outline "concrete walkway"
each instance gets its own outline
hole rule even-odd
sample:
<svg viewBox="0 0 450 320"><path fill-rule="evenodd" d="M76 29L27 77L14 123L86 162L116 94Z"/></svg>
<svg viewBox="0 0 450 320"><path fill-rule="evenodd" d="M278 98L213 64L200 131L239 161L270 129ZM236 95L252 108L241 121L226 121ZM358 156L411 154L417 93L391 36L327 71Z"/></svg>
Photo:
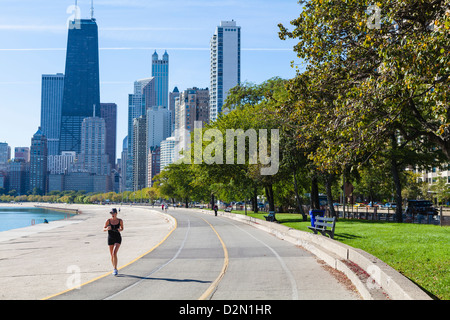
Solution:
<svg viewBox="0 0 450 320"><path fill-rule="evenodd" d="M67 290L78 285L108 276L112 271L106 233L102 231L105 222L110 216L111 206L77 205L72 206L59 204L52 207L79 209L81 214L67 220L38 225L22 229L0 232L0 300L29 300L44 299ZM428 296L410 281L382 262L359 249L355 249L325 237L290 229L284 226L239 215L221 213L220 215L253 226L245 233L249 235L252 229L261 229L266 232L293 244L305 248L332 267L342 272L350 278L365 299L380 299L372 291L386 291L391 299L430 300ZM136 268L139 264L132 263L155 249L156 255L160 244L169 245L170 241L164 241L171 235L172 241L176 223L171 216L163 214L160 208L153 208L123 206L118 216L124 220L123 244L119 252L119 268L130 265ZM242 251L255 236L232 243L239 238L227 229L231 223L220 219L214 219L214 225L223 236L226 244L234 250L238 250L237 261L242 257ZM345 261L355 263L367 273L375 268L382 288L372 288L373 286L354 278L354 272L346 266ZM195 230L194 226L202 222L211 212L199 210L176 210L176 215L183 220L185 214L201 213L205 217L190 221L195 224L189 230ZM234 284L226 291L228 281L224 281L215 298L230 299L235 296L233 288L241 283ZM161 248L161 254L166 255L173 251L168 251ZM268 243L270 236L258 244ZM242 233L243 227L233 226ZM228 276L233 269L231 262ZM280 246L274 244L266 248ZM194 246L194 253L199 250ZM215 247L214 252L221 252ZM215 224L221 221L222 225ZM232 238L227 239L230 233ZM182 233L182 227L178 231ZM196 256L190 257L195 260Z"/></svg>
<svg viewBox="0 0 450 320"><path fill-rule="evenodd" d="M177 227L167 240L150 253L127 267L120 269L117 278L111 275L85 285L78 290L73 290L52 298L60 300L168 300L182 301L209 300L229 301L250 300L254 301L261 300L269 301L280 300L357 300L361 298L352 287L345 285L318 262L314 255L288 242L274 237L266 232L244 223L226 218L207 215L196 210L178 208L169 212L177 221Z"/></svg>
<svg viewBox="0 0 450 320"><path fill-rule="evenodd" d="M79 209L81 214L67 220L57 221L16 230L0 232L0 300L38 300L66 290L74 284L74 280L84 283L110 273L112 269L107 241L107 233L103 232L103 226L110 217L109 213L112 206L76 205L71 206L62 204L52 205L44 204L48 206ZM171 219L156 210L126 206L122 206L118 217L124 220L123 244L119 252L119 267L129 263L151 250L165 238L174 227ZM76 272L80 272L81 277L74 278ZM24 207L33 205L21 205Z"/></svg>

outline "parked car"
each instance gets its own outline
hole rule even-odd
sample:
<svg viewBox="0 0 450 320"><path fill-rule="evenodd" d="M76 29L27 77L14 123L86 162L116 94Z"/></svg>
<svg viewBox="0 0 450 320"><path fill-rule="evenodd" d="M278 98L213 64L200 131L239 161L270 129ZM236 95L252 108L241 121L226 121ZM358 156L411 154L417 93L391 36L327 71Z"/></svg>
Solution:
<svg viewBox="0 0 450 320"><path fill-rule="evenodd" d="M433 203L431 201L427 200L408 200L405 210L405 214L414 214L431 215L435 215L439 214L437 209L433 207Z"/></svg>
<svg viewBox="0 0 450 320"><path fill-rule="evenodd" d="M371 203L373 202L368 202L370 203L366 206L373 207L381 207L382 205L377 202Z"/></svg>
<svg viewBox="0 0 450 320"><path fill-rule="evenodd" d="M396 208L396 203L387 203L383 206L386 208Z"/></svg>

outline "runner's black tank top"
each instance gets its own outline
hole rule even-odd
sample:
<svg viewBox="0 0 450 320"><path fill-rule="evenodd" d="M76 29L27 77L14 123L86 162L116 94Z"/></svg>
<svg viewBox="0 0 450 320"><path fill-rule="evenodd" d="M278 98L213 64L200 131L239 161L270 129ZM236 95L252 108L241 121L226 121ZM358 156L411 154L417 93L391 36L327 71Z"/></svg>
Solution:
<svg viewBox="0 0 450 320"><path fill-rule="evenodd" d="M111 228L111 230L108 230L108 233L112 234L116 234L120 232L117 230L121 227L120 226L121 219L119 219L119 223L116 225L111 224L111 222L109 219L109 225Z"/></svg>

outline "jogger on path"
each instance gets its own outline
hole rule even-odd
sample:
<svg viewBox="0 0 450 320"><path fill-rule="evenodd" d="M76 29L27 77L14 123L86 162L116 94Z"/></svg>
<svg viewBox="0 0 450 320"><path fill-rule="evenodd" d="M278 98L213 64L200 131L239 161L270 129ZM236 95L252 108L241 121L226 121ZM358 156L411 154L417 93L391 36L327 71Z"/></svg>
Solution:
<svg viewBox="0 0 450 320"><path fill-rule="evenodd" d="M117 254L121 244L122 240L121 234L119 233L123 231L123 220L117 218L117 209L112 209L110 213L112 218L107 220L104 227L103 231L108 231L108 244L110 251L111 256L111 260L113 267L113 276L118 274L117 268L118 260Z"/></svg>

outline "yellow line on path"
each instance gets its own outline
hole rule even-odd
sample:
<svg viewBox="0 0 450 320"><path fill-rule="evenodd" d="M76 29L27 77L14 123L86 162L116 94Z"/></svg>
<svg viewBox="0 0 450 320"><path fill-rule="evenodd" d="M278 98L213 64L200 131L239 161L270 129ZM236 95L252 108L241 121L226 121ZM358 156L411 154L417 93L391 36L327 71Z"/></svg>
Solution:
<svg viewBox="0 0 450 320"><path fill-rule="evenodd" d="M209 298L217 287L219 283L222 279L226 272L229 264L229 257L227 248L225 244L220 236L216 230L209 222L202 218L201 219L203 220L213 229L222 245L224 253L224 263L221 272L217 278L198 300L205 300Z"/></svg>
<svg viewBox="0 0 450 320"><path fill-rule="evenodd" d="M166 237L150 250L125 265L121 266L119 270L124 268L134 263L150 253L160 246L161 244L165 242L174 231L176 229L177 229L178 224L177 220L173 217L172 217L175 221L175 225L173 229L165 236ZM57 296L64 294L73 290L78 289L86 285L101 279L112 274L109 272L89 281L78 286L61 292L50 296L43 299L41 300L48 300Z"/></svg>

